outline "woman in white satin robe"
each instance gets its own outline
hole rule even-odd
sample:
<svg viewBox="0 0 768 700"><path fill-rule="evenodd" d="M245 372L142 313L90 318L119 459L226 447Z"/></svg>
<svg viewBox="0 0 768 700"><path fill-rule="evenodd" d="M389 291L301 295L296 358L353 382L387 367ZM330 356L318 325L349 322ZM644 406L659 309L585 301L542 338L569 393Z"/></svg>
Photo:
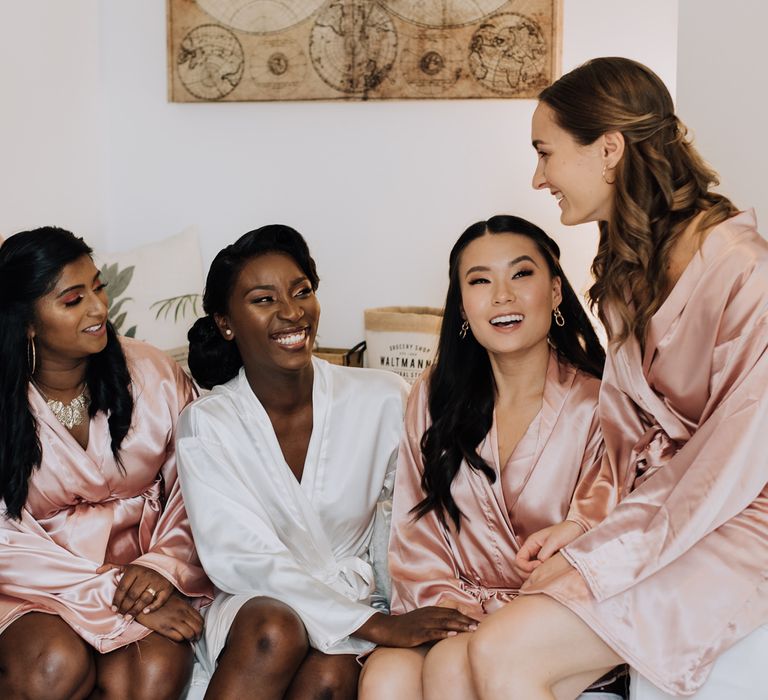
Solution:
<svg viewBox="0 0 768 700"><path fill-rule="evenodd" d="M768 656L768 465L764 443L768 420L768 245L758 233L752 212L739 213L728 199L709 190L717 179L688 141L665 86L648 68L626 59L595 59L566 75L542 93L533 121L533 141L540 157L533 184L557 194L565 224L599 220L602 237L594 265L596 283L590 292L611 339L599 407L608 463L622 501L604 521L539 566L522 590L525 595L490 618L469 649L474 682L482 699L507 697L508 688L516 686L525 698L570 698L605 668L623 659L633 667L631 697L644 700L689 696L702 700L766 698L763 662Z"/></svg>
<svg viewBox="0 0 768 700"><path fill-rule="evenodd" d="M106 294L87 245L70 233L53 227L15 234L0 247L0 341L5 369L0 379L3 422L0 428L0 480L4 508L0 532L0 697L87 698L178 698L190 674L192 659L190 644L203 628L197 608L211 598L211 587L197 559L177 479L174 439L177 414L196 396L191 382L167 355L139 341L118 337L107 321ZM83 395L88 409L71 400Z"/></svg>
<svg viewBox="0 0 768 700"><path fill-rule="evenodd" d="M404 613L427 604L460 609L483 625L489 615L517 596L527 573L513 567L520 547L555 546L560 539L582 534L598 524L617 502L612 476L602 474L603 440L596 411L604 353L590 322L561 269L557 244L539 228L518 217L496 216L467 228L450 254L449 286L436 362L413 388L407 411L395 485L390 552L393 613ZM397 697L455 700L473 698L466 650L472 632L416 649L379 649L366 662L360 687L363 700Z"/></svg>
<svg viewBox="0 0 768 700"><path fill-rule="evenodd" d="M208 274L204 303L207 315L190 330L190 364L194 377L212 392L191 405L180 418L178 445L180 478L202 564L219 591L205 615L205 632L197 650L203 684L210 677L206 698L354 698L359 670L356 656L371 650L376 643L416 645L451 630L466 630L473 622L458 611L427 607L408 616L389 617L373 607L375 586L369 552L377 501L395 464L408 385L391 372L337 367L311 356L320 310L314 293L318 283L314 262L301 235L285 225L271 225L249 232L217 255Z"/></svg>

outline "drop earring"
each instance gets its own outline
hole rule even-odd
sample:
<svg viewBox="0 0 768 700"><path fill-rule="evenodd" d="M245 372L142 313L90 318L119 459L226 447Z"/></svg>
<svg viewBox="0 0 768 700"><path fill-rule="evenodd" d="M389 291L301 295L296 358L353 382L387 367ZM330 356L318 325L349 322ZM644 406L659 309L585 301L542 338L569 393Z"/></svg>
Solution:
<svg viewBox="0 0 768 700"><path fill-rule="evenodd" d="M565 320L558 306L552 311L555 323L559 328L565 326Z"/></svg>
<svg viewBox="0 0 768 700"><path fill-rule="evenodd" d="M28 338L28 342L27 355L29 372L30 376L34 375L36 368L36 350L34 340L31 336Z"/></svg>
<svg viewBox="0 0 768 700"><path fill-rule="evenodd" d="M464 320L461 327L459 334L459 336L462 340L466 338L469 329L469 325L467 320Z"/></svg>

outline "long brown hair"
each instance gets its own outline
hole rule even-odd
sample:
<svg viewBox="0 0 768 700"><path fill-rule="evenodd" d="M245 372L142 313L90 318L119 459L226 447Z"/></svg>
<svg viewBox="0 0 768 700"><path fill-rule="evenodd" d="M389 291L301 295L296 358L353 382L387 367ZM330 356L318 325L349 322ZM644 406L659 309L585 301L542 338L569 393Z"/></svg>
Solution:
<svg viewBox="0 0 768 700"><path fill-rule="evenodd" d="M553 110L556 123L582 145L589 145L606 132L619 131L626 142L623 156L611 174L615 192L610 221L601 221L598 251L592 265L595 281L589 291L590 301L608 330L610 340L621 344L632 334L643 344L648 323L669 292L667 276L671 250L690 219L704 211L698 226L699 233L734 215L738 209L725 197L709 190L718 184L717 174L705 163L688 138L686 126L675 116L672 98L660 78L646 66L625 58L595 58L564 75L540 94L539 99ZM612 312L611 324L607 317L607 308Z"/></svg>

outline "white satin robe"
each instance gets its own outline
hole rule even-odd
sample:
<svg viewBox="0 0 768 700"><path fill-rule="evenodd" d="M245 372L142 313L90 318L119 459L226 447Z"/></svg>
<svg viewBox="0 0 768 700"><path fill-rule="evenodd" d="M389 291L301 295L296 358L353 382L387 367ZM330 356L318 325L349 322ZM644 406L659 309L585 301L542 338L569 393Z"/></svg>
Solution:
<svg viewBox="0 0 768 700"><path fill-rule="evenodd" d="M165 576L184 594L197 598L198 606L211 599L212 589L197 559L177 479L174 435L176 420L181 409L195 397L192 383L165 353L137 340L121 339L131 377L134 406L131 428L121 446L124 475L112 454L106 413L97 413L90 421L87 449L83 449L66 428L60 424L37 389L29 385L29 403L37 422L42 451L41 467L30 476L28 498L20 521L0 516L0 632L23 614L34 611L57 614L83 638L99 652L108 652L147 636L151 631L135 621L129 622L110 609L119 579L115 569L97 575L96 571L103 563L140 564Z"/></svg>
<svg viewBox="0 0 768 700"><path fill-rule="evenodd" d="M392 581L392 613L404 613L424 606L457 603L479 619L516 597L523 582L510 566L521 545L530 534L570 518L586 531L599 522L615 506L617 495L612 480L601 472L603 444L597 412L600 381L559 360L551 351L540 411L516 446L503 470L499 462L497 429L495 417L489 434L477 450L496 473L497 479L492 485L486 476L463 463L453 483L451 491L464 517L459 533L452 523L443 527L433 510L417 520L410 511L425 497L421 482L424 466L419 442L431 423L428 408L428 375L421 378L413 388L408 407L395 484L389 558Z"/></svg>
<svg viewBox="0 0 768 700"><path fill-rule="evenodd" d="M193 403L180 417L178 444L180 478L200 558L207 573L222 595L268 596L286 603L301 617L313 647L327 653L363 653L374 647L370 642L350 636L376 611L370 604L375 582L368 554L376 505L387 473L394 469L408 385L394 373L335 366L314 358L313 427L300 483L287 465L267 413L251 389L242 369L237 377Z"/></svg>
<svg viewBox="0 0 768 700"><path fill-rule="evenodd" d="M524 592L549 594L580 616L608 645L658 687L673 695L691 695L704 683L717 656L768 620L768 244L757 232L753 212L744 212L713 228L650 323L644 354L634 338L609 354L600 397L600 414L607 456L623 499L607 519L562 551L574 567L553 582Z"/></svg>

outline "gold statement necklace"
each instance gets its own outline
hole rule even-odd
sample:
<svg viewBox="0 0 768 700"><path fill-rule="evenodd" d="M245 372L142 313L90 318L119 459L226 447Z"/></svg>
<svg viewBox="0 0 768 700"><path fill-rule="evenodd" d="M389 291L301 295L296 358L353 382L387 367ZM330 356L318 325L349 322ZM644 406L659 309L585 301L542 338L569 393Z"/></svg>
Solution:
<svg viewBox="0 0 768 700"><path fill-rule="evenodd" d="M85 420L87 416L90 403L90 398L87 387L84 383L81 392L68 403L64 403L55 399L49 399L38 384L38 388L46 401L47 405L61 424L69 430L82 424Z"/></svg>

